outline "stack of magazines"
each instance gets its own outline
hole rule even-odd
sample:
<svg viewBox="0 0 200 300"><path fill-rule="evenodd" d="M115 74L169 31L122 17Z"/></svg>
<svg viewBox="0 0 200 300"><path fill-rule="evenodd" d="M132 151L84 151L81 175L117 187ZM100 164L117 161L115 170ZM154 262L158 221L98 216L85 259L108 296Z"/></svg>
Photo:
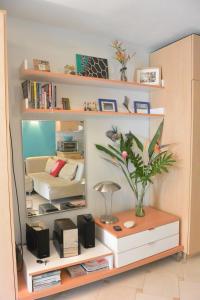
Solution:
<svg viewBox="0 0 200 300"><path fill-rule="evenodd" d="M38 291L43 289L53 287L51 286L59 285L61 282L61 271L59 270L55 270L57 271L47 272L49 273L44 273L40 275L33 276L32 281L33 279L33 291Z"/></svg>
<svg viewBox="0 0 200 300"><path fill-rule="evenodd" d="M104 258L100 258L81 264L82 265L77 265L69 267L67 269L68 272L72 278L88 274L89 273L90 273L105 269L108 269L109 267L108 261Z"/></svg>
<svg viewBox="0 0 200 300"><path fill-rule="evenodd" d="M94 260L93 260L82 264L82 266L85 270L88 273L104 269L108 269L109 267L108 261L104 258L99 258Z"/></svg>
<svg viewBox="0 0 200 300"><path fill-rule="evenodd" d="M27 80L22 83L22 88L23 96L25 100L25 108L42 108L47 109L52 108L56 108L56 85L53 83L44 83L28 80Z"/></svg>

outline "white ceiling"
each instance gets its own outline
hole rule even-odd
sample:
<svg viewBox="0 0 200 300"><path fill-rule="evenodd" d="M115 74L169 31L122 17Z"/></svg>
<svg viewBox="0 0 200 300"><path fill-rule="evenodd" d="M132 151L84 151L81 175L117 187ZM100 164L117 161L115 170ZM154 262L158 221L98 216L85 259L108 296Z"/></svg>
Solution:
<svg viewBox="0 0 200 300"><path fill-rule="evenodd" d="M141 47L145 50L150 51L154 50L166 44L191 33L200 33L200 0L0 0L0 9L8 9L8 14L12 16L66 28L80 31L84 33L89 33L113 39L118 39L132 44Z"/></svg>

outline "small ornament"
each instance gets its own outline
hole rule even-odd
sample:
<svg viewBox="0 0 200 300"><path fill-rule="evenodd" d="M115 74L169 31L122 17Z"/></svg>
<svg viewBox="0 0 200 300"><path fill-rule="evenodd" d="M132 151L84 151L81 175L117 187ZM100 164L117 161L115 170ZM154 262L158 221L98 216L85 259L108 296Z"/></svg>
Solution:
<svg viewBox="0 0 200 300"><path fill-rule="evenodd" d="M110 130L106 132L106 136L112 140L114 142L115 142L120 139L121 134L119 133L117 127L114 127L113 125L112 130Z"/></svg>
<svg viewBox="0 0 200 300"><path fill-rule="evenodd" d="M128 110L129 113L132 113L130 109L129 108L129 99L126 95L124 98L124 102L123 103L124 107Z"/></svg>
<svg viewBox="0 0 200 300"><path fill-rule="evenodd" d="M75 75L76 74L75 70L75 66L73 65L68 65L68 64L64 66L64 73L67 74Z"/></svg>

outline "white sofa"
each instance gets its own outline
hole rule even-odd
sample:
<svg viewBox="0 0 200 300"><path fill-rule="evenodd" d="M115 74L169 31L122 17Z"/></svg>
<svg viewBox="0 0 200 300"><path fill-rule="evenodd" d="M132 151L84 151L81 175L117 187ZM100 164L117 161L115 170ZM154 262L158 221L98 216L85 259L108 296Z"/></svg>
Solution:
<svg viewBox="0 0 200 300"><path fill-rule="evenodd" d="M75 196L82 195L84 194L85 186L81 181L82 181L84 170L84 160L76 160L68 159L67 162L76 164L76 171L73 180L69 179L65 179L60 177L52 177L49 173L45 171L47 162L50 157L48 156L41 156L39 157L30 157L25 159L26 175L32 178L34 191L43 197L50 201L63 198ZM52 158L56 160L61 158L55 157Z"/></svg>

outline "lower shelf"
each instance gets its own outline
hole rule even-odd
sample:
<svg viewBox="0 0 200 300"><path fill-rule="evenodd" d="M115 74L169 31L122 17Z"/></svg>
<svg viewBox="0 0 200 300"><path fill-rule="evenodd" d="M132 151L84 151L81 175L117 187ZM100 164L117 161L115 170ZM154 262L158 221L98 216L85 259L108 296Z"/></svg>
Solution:
<svg viewBox="0 0 200 300"><path fill-rule="evenodd" d="M30 293L27 291L26 284L23 277L23 274L21 273L18 274L18 286L19 284L18 300L33 300L48 296L65 291L87 284L109 277L113 276L115 275L141 266L158 260L174 254L183 251L183 246L178 246L163 252L127 265L119 268L114 268L110 270L104 270L96 272L86 275L74 278L72 278L68 275L66 271L62 271L62 281L61 285L56 286L40 291Z"/></svg>

